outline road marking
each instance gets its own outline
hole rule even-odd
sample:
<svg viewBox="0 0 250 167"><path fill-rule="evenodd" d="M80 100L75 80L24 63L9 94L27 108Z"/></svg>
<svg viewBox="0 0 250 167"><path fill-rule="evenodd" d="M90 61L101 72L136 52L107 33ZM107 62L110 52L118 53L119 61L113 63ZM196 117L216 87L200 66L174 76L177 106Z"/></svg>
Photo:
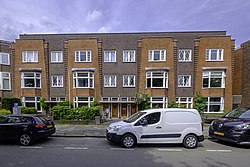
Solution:
<svg viewBox="0 0 250 167"><path fill-rule="evenodd" d="M64 149L71 150L87 150L89 148L83 147L64 147Z"/></svg>
<svg viewBox="0 0 250 167"><path fill-rule="evenodd" d="M232 152L232 150L205 150L208 152Z"/></svg>
<svg viewBox="0 0 250 167"><path fill-rule="evenodd" d="M133 151L135 149L123 148L110 148L111 150L120 151Z"/></svg>
<svg viewBox="0 0 250 167"><path fill-rule="evenodd" d="M158 151L162 151L171 152L182 152L184 150L182 149L158 149Z"/></svg>
<svg viewBox="0 0 250 167"><path fill-rule="evenodd" d="M21 146L18 148L25 149L42 149L44 147L32 146Z"/></svg>

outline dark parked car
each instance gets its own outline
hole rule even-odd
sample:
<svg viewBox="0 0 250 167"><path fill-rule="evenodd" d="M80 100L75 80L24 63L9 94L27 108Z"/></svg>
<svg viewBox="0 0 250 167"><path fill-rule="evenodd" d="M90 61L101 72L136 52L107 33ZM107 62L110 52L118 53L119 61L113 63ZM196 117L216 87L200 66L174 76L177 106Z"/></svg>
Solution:
<svg viewBox="0 0 250 167"><path fill-rule="evenodd" d="M1 116L0 119L0 140L15 140L19 141L20 144L26 146L28 145L32 145L35 140L42 139L51 136L55 133L55 128L54 123L50 120L42 116L38 115L8 115L6 116Z"/></svg>
<svg viewBox="0 0 250 167"><path fill-rule="evenodd" d="M235 143L245 145L249 145L250 143L250 108L238 108L228 113L222 117L212 122L212 123L209 129L209 136L217 139Z"/></svg>

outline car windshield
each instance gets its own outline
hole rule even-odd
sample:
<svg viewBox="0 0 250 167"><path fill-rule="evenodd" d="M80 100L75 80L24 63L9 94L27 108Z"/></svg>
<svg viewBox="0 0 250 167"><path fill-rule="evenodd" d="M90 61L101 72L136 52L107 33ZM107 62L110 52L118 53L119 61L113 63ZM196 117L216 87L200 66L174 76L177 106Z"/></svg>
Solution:
<svg viewBox="0 0 250 167"><path fill-rule="evenodd" d="M138 112L132 115L126 119L125 118L124 122L131 123L135 121L139 118L145 114L147 113L145 112Z"/></svg>
<svg viewBox="0 0 250 167"><path fill-rule="evenodd" d="M250 108L237 108L232 111L228 113L223 117L225 118L237 118L250 119Z"/></svg>

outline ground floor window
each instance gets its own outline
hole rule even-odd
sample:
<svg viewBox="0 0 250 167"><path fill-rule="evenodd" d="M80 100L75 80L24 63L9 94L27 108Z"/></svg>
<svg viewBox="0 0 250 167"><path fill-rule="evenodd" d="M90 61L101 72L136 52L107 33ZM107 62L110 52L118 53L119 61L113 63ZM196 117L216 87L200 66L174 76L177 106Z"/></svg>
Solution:
<svg viewBox="0 0 250 167"><path fill-rule="evenodd" d="M207 109L206 107L205 112L223 112L224 108L224 98L222 97L207 97Z"/></svg>
<svg viewBox="0 0 250 167"><path fill-rule="evenodd" d="M40 98L41 97L24 97L23 96L22 101L23 106L30 107L34 107L38 110L36 111L41 111L40 100L39 102Z"/></svg>
<svg viewBox="0 0 250 167"><path fill-rule="evenodd" d="M154 108L167 108L167 97L152 97L150 98L151 106L149 107Z"/></svg>
<svg viewBox="0 0 250 167"><path fill-rule="evenodd" d="M193 108L193 98L191 97L177 97L176 99L176 103L178 103L181 108Z"/></svg>
<svg viewBox="0 0 250 167"><path fill-rule="evenodd" d="M94 98L92 97L74 97L74 108L88 106L92 105L91 104L94 100Z"/></svg>

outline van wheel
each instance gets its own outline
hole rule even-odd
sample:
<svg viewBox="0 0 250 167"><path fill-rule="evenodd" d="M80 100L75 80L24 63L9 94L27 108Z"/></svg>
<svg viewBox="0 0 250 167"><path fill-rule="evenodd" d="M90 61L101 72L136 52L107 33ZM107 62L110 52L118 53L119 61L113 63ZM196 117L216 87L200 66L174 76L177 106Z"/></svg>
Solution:
<svg viewBox="0 0 250 167"><path fill-rule="evenodd" d="M183 144L185 148L192 149L197 148L198 142L198 140L196 136L191 134L190 134L186 136L185 137L183 141Z"/></svg>
<svg viewBox="0 0 250 167"><path fill-rule="evenodd" d="M121 139L121 143L122 147L129 148L131 148L135 146L136 142L136 140L134 136L130 134L125 134Z"/></svg>
<svg viewBox="0 0 250 167"><path fill-rule="evenodd" d="M19 136L19 141L20 145L25 146L32 145L33 144L33 140L32 136L26 133L22 134Z"/></svg>

